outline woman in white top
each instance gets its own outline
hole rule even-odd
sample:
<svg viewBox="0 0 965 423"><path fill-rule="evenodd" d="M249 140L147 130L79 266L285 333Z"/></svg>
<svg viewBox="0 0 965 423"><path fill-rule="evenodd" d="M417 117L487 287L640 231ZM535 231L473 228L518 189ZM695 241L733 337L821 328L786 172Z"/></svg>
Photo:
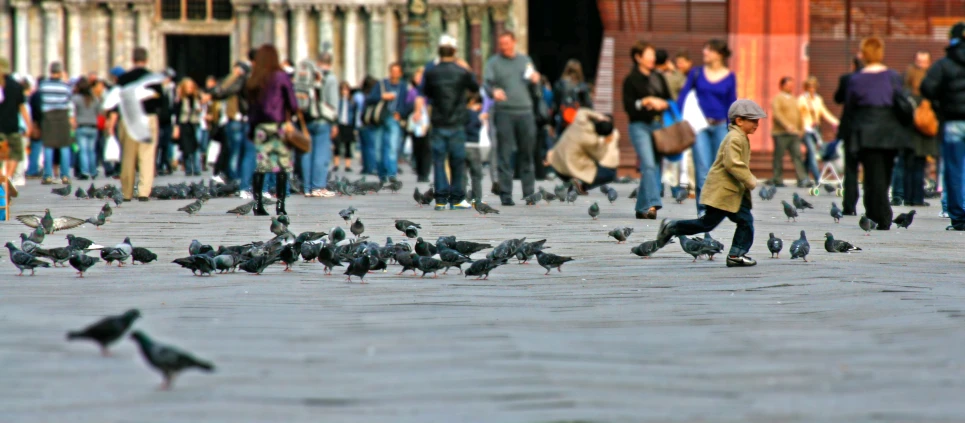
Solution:
<svg viewBox="0 0 965 423"><path fill-rule="evenodd" d="M804 93L799 96L798 103L805 131L803 137L803 141L807 149L807 166L814 178L816 184L820 182L820 171L817 165L817 157L820 153L818 149L823 143L820 126L822 118L836 128L840 122L827 108L821 96L816 92L819 85L816 76L810 76L803 84Z"/></svg>

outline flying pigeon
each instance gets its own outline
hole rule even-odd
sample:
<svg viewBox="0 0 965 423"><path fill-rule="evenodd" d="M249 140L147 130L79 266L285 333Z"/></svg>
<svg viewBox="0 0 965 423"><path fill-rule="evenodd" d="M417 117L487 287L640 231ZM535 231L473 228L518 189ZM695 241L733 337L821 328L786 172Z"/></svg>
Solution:
<svg viewBox="0 0 965 423"><path fill-rule="evenodd" d="M69 341L81 339L88 339L93 341L99 345L103 356L109 356L110 354L108 347L120 339L140 316L139 310L135 309L131 309L120 315L112 316L108 316L79 331L72 331L67 333L66 338Z"/></svg>
<svg viewBox="0 0 965 423"><path fill-rule="evenodd" d="M912 210L908 213L902 213L897 216L893 221L899 228L908 228L912 224L914 217L916 213L916 210Z"/></svg>
<svg viewBox="0 0 965 423"><path fill-rule="evenodd" d="M607 234L617 240L617 244L626 242L627 238L633 233L634 229L626 227L621 227L612 230Z"/></svg>
<svg viewBox="0 0 965 423"><path fill-rule="evenodd" d="M541 250L536 253L538 264L548 271L544 275L549 275L552 268L557 268L561 274L561 266L567 262L573 261L575 258L555 255Z"/></svg>
<svg viewBox="0 0 965 423"><path fill-rule="evenodd" d="M49 209L45 209L45 215L42 217L34 215L20 215L15 218L25 225L32 228L42 228L45 234L51 234L57 231L72 229L87 222L84 220L67 216L55 218L52 217Z"/></svg>
<svg viewBox="0 0 965 423"><path fill-rule="evenodd" d="M792 201L794 206L798 211L802 211L805 209L814 209L813 205L805 200L801 197L795 192L792 196Z"/></svg>
<svg viewBox="0 0 965 423"><path fill-rule="evenodd" d="M787 217L787 221L789 221L793 218L795 222L798 215L798 213L795 208L784 200L780 202L782 202L784 213Z"/></svg>
<svg viewBox="0 0 965 423"><path fill-rule="evenodd" d="M590 217L594 220L596 220L600 213L600 209L597 202L594 202L588 209L588 213Z"/></svg>
<svg viewBox="0 0 965 423"><path fill-rule="evenodd" d="M805 232L803 229L800 233L800 238L792 243L790 249L791 259L801 258L807 263L806 257L810 251L810 246L806 238Z"/></svg>
<svg viewBox="0 0 965 423"><path fill-rule="evenodd" d="M83 279L83 274L101 260L97 257L92 257L85 255L82 251L74 250L70 250L70 255L68 262L78 273L79 277Z"/></svg>
<svg viewBox="0 0 965 423"><path fill-rule="evenodd" d="M855 246L849 242L840 240L836 240L830 232L825 234L826 239L824 245L827 252L832 253L847 253L853 251L861 251L861 248Z"/></svg>
<svg viewBox="0 0 965 423"><path fill-rule="evenodd" d="M31 270L31 276L34 276L35 268L39 267L50 268L50 264L45 261L36 258L32 255L24 252L16 248L16 246L11 242L7 242L6 245L8 249L10 257L10 261L22 272L17 276L22 276L24 270Z"/></svg>
<svg viewBox="0 0 965 423"><path fill-rule="evenodd" d="M834 202L832 202L830 211L830 215L834 220L835 224L840 222L840 220L843 216L842 210L838 208L837 204Z"/></svg>
<svg viewBox="0 0 965 423"><path fill-rule="evenodd" d="M154 341L141 331L134 331L130 336L139 346L142 355L149 365L162 374L163 382L161 386L161 390L169 390L175 377L182 371L192 368L196 368L208 372L214 371L214 366L210 363L199 359L172 346L165 345Z"/></svg>
<svg viewBox="0 0 965 423"><path fill-rule="evenodd" d="M875 229L877 227L877 223L868 218L863 214L859 220L859 227L866 232L866 236L870 236L870 231Z"/></svg>
<svg viewBox="0 0 965 423"><path fill-rule="evenodd" d="M775 237L774 233L770 233L769 238L767 242L767 247L771 254L771 258L779 258L779 254L783 248L783 243L782 239Z"/></svg>

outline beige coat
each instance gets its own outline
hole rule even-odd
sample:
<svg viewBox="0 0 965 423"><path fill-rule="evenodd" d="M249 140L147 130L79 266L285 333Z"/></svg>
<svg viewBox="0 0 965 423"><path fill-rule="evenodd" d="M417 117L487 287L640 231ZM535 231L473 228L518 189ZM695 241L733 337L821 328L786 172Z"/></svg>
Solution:
<svg viewBox="0 0 965 423"><path fill-rule="evenodd" d="M558 173L576 178L586 183L592 183L596 176L598 166L610 168L617 168L620 162L619 149L619 132L614 130L613 135L606 140L595 132L594 125L590 118L592 116L598 119L604 119L603 115L586 108L580 108L574 120L563 133L550 153L551 164Z"/></svg>
<svg viewBox="0 0 965 423"><path fill-rule="evenodd" d="M800 112L797 101L790 93L781 92L774 97L772 105L773 117L774 117L772 133L776 135L791 133L801 134L803 126Z"/></svg>
<svg viewBox="0 0 965 423"><path fill-rule="evenodd" d="M729 125L729 131L721 143L716 159L708 173L701 194L701 204L729 212L735 213L740 209L742 197L747 199L747 203L751 205L751 197L750 192L756 187L757 181L749 169L750 151L749 138L737 125Z"/></svg>

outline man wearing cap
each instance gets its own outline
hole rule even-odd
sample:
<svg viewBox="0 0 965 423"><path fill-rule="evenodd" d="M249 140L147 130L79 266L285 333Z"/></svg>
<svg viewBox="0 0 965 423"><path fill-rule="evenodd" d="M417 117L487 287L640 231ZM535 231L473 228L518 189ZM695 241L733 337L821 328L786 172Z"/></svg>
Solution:
<svg viewBox="0 0 965 423"><path fill-rule="evenodd" d="M22 118L28 128L31 126L31 118L26 106L23 86L16 81L10 74L10 65L6 58L0 58L0 143L6 146L0 146L0 150L6 149L8 156L0 165L4 169L0 176L0 182L11 180L20 161L24 160L24 152L23 137L20 132L18 115ZM15 196L13 189L13 184L8 184L11 188L11 196Z"/></svg>
<svg viewBox="0 0 965 423"><path fill-rule="evenodd" d="M71 122L73 110L73 105L71 101L72 89L64 80L63 65L59 62L52 62L49 66L49 76L38 84L37 91L40 99L41 113L41 133L44 149L44 167L42 184L53 184L54 156L54 151L58 149L60 157L60 175L62 184L68 184L71 168L71 146L73 142L71 135Z"/></svg>
<svg viewBox="0 0 965 423"><path fill-rule="evenodd" d="M932 102L941 125L939 134L942 138L942 157L944 165L944 193L951 224L947 230L965 231L965 22L959 22L950 30L950 43L946 50L946 56L931 66L920 86L921 95Z"/></svg>
<svg viewBox="0 0 965 423"><path fill-rule="evenodd" d="M763 109L752 100L740 99L731 105L728 111L729 131L722 142L716 158L708 173L701 198L701 203L706 206L706 213L698 219L679 221L663 221L658 232L657 241L661 248L674 236L691 235L710 232L727 218L736 224L735 232L726 262L727 267L743 267L756 265L756 261L746 256L752 246L754 234L751 197L750 192L757 186L757 180L749 169L750 155L751 151L748 136L757 131L759 120L768 117Z"/></svg>

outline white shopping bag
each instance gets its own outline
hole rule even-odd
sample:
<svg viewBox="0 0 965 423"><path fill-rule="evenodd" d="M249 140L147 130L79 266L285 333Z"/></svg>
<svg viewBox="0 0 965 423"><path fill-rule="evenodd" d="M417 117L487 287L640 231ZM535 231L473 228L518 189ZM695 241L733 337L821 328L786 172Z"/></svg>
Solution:
<svg viewBox="0 0 965 423"><path fill-rule="evenodd" d="M412 140L412 136L410 135L406 135L403 142L404 142L403 147L403 155L407 157L411 157L413 150Z"/></svg>
<svg viewBox="0 0 965 423"><path fill-rule="evenodd" d="M109 136L105 142L105 148L104 159L105 161L116 162L120 161L121 155L120 147L116 136L111 135L113 136Z"/></svg>
<svg viewBox="0 0 965 423"><path fill-rule="evenodd" d="M220 155L221 143L215 142L209 142L207 153L207 164L213 164L217 162L218 155Z"/></svg>
<svg viewBox="0 0 965 423"><path fill-rule="evenodd" d="M690 90L687 95L684 102L682 114L684 120L691 124L696 134L709 126L704 114L700 108L699 103L694 90Z"/></svg>
<svg viewBox="0 0 965 423"><path fill-rule="evenodd" d="M490 136L488 122L483 120L480 130L479 137L479 141L480 155L485 163L487 161L492 148L492 142Z"/></svg>

